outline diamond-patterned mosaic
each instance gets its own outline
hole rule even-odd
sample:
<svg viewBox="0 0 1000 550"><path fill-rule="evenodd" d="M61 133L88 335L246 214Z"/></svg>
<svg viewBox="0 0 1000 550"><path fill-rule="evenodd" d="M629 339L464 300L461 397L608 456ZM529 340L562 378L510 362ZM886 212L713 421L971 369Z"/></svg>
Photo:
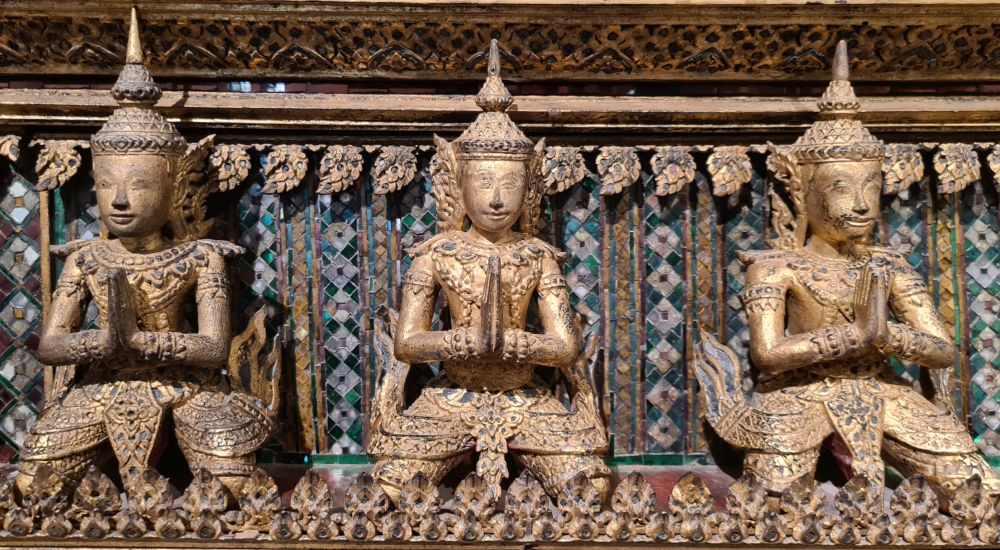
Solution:
<svg viewBox="0 0 1000 550"><path fill-rule="evenodd" d="M654 196L655 181L651 178L646 184L645 202L643 206L644 236L645 352L645 412L646 418L645 449L647 453L683 453L687 411L684 346L684 241L683 234L687 195L686 191L663 197Z"/></svg>
<svg viewBox="0 0 1000 550"><path fill-rule="evenodd" d="M322 350L326 404L325 428L327 432L328 452L335 454L362 454L363 448L364 392L361 353L363 312L360 293L361 275L359 259L360 206L356 187L331 195L319 195L316 200L316 216L319 221L319 261L323 327Z"/></svg>
<svg viewBox="0 0 1000 550"><path fill-rule="evenodd" d="M37 346L42 311L40 299L39 197L32 185L10 169L2 183L0 198L0 461L14 460L28 430L42 405L42 368L33 352Z"/></svg>

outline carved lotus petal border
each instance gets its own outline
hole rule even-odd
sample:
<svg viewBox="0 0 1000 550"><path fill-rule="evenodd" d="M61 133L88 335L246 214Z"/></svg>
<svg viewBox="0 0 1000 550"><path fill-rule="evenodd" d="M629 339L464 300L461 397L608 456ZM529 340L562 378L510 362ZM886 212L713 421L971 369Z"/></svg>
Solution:
<svg viewBox="0 0 1000 550"><path fill-rule="evenodd" d="M364 161L361 148L349 145L333 145L327 147L320 163L317 193L322 194L328 194L340 192L348 188L356 182L361 175L364 165Z"/></svg>
<svg viewBox="0 0 1000 550"><path fill-rule="evenodd" d="M980 179L981 175L981 164L977 153L972 144L954 143L940 144L938 150L934 157L934 168L938 177L938 190L943 193L955 193L962 190L971 183Z"/></svg>
<svg viewBox="0 0 1000 550"><path fill-rule="evenodd" d="M884 175L883 192L887 194L896 194L906 189L923 178L925 168L919 144L888 144L883 162L883 171Z"/></svg>
<svg viewBox="0 0 1000 550"><path fill-rule="evenodd" d="M546 148L545 156L542 168L543 181L547 194L554 194L565 190L582 181L587 176L587 170L581 149L577 147L554 146Z"/></svg>
<svg viewBox="0 0 1000 550"><path fill-rule="evenodd" d="M742 186L751 180L753 172L751 162L747 154L748 148L743 146L722 146L714 149L707 162L707 168L712 178L713 196L727 196L738 192Z"/></svg>
<svg viewBox="0 0 1000 550"><path fill-rule="evenodd" d="M374 187L372 191L376 194L387 194L401 189L413 181L417 171L417 160L412 146L383 146L373 165Z"/></svg>
<svg viewBox="0 0 1000 550"><path fill-rule="evenodd" d="M650 162L656 184L654 193L659 196L664 196L676 193L694 180L697 168L696 164L687 147L670 146L657 148Z"/></svg>
<svg viewBox="0 0 1000 550"><path fill-rule="evenodd" d="M228 191L234 189L249 176L251 165L250 157L246 146L232 144L214 145L208 160L210 175L210 180L217 183L219 191Z"/></svg>
<svg viewBox="0 0 1000 550"><path fill-rule="evenodd" d="M89 142L82 140L40 140L32 142L32 145L41 145L35 167L38 180L35 185L35 189L39 191L51 191L59 188L72 178L78 171L82 163L80 149L89 149Z"/></svg>
<svg viewBox="0 0 1000 550"><path fill-rule="evenodd" d="M270 194L287 192L298 187L308 170L308 159L303 147L296 145L275 145L266 157L264 164L265 185L262 192Z"/></svg>
<svg viewBox="0 0 1000 550"><path fill-rule="evenodd" d="M637 181L641 170L640 162L635 149L631 147L610 146L601 148L597 158L597 167L601 182L600 194L606 196L618 194Z"/></svg>

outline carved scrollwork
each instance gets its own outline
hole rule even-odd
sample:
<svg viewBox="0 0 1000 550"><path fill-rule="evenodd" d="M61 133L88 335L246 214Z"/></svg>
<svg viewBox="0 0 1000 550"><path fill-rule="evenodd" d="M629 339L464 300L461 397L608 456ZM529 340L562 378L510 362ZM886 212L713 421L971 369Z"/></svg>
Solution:
<svg viewBox="0 0 1000 550"><path fill-rule="evenodd" d="M587 171L581 150L577 147L552 146L546 148L542 169L543 184L547 194L553 194L563 191L580 182L586 177Z"/></svg>
<svg viewBox="0 0 1000 550"><path fill-rule="evenodd" d="M994 181L1000 183L1000 144L993 144L987 155L987 163L994 176Z"/></svg>
<svg viewBox="0 0 1000 550"><path fill-rule="evenodd" d="M373 165L374 187L372 191L376 194L387 194L401 189L410 183L416 175L417 169L417 160L412 146L383 146Z"/></svg>
<svg viewBox="0 0 1000 550"><path fill-rule="evenodd" d="M917 144L886 144L886 152L883 162L883 169L884 177L883 192L887 194L896 194L922 179L924 175L924 166L923 157Z"/></svg>
<svg viewBox="0 0 1000 550"><path fill-rule="evenodd" d="M751 162L747 154L748 148L743 146L721 146L714 149L707 161L707 167L712 179L712 188L714 196L727 196L738 192L740 188L751 180L753 174Z"/></svg>
<svg viewBox="0 0 1000 550"><path fill-rule="evenodd" d="M322 194L338 193L348 188L357 181L360 176L364 166L361 148L349 145L333 145L327 147L320 163L317 193Z"/></svg>
<svg viewBox="0 0 1000 550"><path fill-rule="evenodd" d="M697 167L687 147L671 146L666 147L657 147L650 163L656 184L654 193L659 196L666 196L677 192L694 180Z"/></svg>
<svg viewBox="0 0 1000 550"><path fill-rule="evenodd" d="M938 177L938 190L942 193L956 193L964 189L969 183L979 180L981 176L981 169L979 157L973 145L961 143L947 143L940 145L934 157L934 167Z"/></svg>
<svg viewBox="0 0 1000 550"><path fill-rule="evenodd" d="M41 146L36 162L36 171L38 178L35 188L39 191L50 191L59 188L76 174L82 162L80 149L89 149L89 142L82 140L36 140L31 144ZM0 142L0 154L4 145Z"/></svg>
<svg viewBox="0 0 1000 550"><path fill-rule="evenodd" d="M264 172L265 180L264 193L273 194L286 192L298 187L308 170L308 159L303 147L296 145L273 145L264 162Z"/></svg>
<svg viewBox="0 0 1000 550"><path fill-rule="evenodd" d="M610 146L601 148L597 158L597 167L601 182L600 194L605 196L619 194L637 181L641 170L639 158L634 148L630 147Z"/></svg>

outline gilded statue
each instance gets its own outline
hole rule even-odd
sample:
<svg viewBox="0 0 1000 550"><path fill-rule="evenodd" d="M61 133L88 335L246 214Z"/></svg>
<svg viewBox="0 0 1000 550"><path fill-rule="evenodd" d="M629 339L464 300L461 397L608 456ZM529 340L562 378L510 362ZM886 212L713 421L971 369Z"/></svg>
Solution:
<svg viewBox="0 0 1000 550"><path fill-rule="evenodd" d="M906 476L922 473L943 496L952 492L967 479L978 473L990 494L1000 494L1000 480L979 454L967 430L951 410L946 379L958 352L922 277L899 251L873 244L873 231L881 214L882 164L885 148L856 118L860 106L849 81L846 45L842 41L837 47L832 80L819 102L820 118L790 147L771 147L769 165L787 191L792 208L778 194L773 195L771 250L745 253L746 285L742 297L750 332L750 357L754 370L754 391L748 395L742 389L743 370L734 353L703 331L697 367L704 413L712 427L726 442L745 451L744 474L752 474L771 491L780 492L803 476L813 477L823 444L830 435L848 458L851 471L883 488L886 462ZM936 384L930 401L893 372L888 360L891 356L927 368Z"/></svg>
<svg viewBox="0 0 1000 550"><path fill-rule="evenodd" d="M230 316L231 292L226 263L243 251L236 244L203 238L211 224L205 218L207 189L198 182L212 138L190 145L154 107L162 93L144 66L136 15L133 8L126 63L110 94L120 105L91 140L96 195L105 238L73 241L58 248L65 264L57 281L37 352L42 362L55 366L51 397L24 442L16 486L25 495L39 469L46 466L72 488L91 465L101 465L113 454L126 487L148 469L154 468L170 427L192 471L203 469L216 476L234 496L255 467L255 452L268 439L275 423L278 375L274 364L259 364L256 356L263 346L263 317L259 315L244 334L232 339ZM99 313L96 329L80 329L87 306L92 300Z"/></svg>
<svg viewBox="0 0 1000 550"><path fill-rule="evenodd" d="M602 495L607 495L609 470L599 455L607 448L608 440L585 351L577 318L570 304L567 285L560 266L565 254L534 235L539 226L542 185L539 168L544 155L544 140L534 144L517 128L506 111L514 101L500 78L498 46L491 42L487 78L475 100L483 111L461 136L450 143L435 136L437 151L433 190L437 201L439 234L408 251L413 261L403 280L401 310L385 326L380 345L381 373L373 404L368 452L377 460L372 473L393 499L397 499L402 484L420 472L435 484L473 450L478 456L476 471L497 496L501 480L508 476L506 457L508 452L554 496L578 473L585 473ZM442 373L424 386L413 403L407 405L405 388L410 364L443 363ZM444 293L451 328L440 330L431 327L439 293ZM568 407L552 384L537 371L556 368L570 393ZM530 310L539 319L540 333L526 330Z"/></svg>

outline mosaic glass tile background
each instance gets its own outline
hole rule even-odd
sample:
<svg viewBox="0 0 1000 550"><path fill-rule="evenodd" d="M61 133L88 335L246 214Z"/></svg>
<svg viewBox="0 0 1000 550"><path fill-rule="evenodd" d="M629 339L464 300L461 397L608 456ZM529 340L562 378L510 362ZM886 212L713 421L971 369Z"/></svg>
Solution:
<svg viewBox="0 0 1000 550"><path fill-rule="evenodd" d="M0 462L15 461L20 446L42 405L42 366L35 357L42 313L40 293L39 198L32 184L4 165L0 177Z"/></svg>
<svg viewBox="0 0 1000 550"><path fill-rule="evenodd" d="M649 174L642 175L634 197L604 198L594 175L545 200L545 236L568 253L564 266L572 303L601 342L615 349L604 396L616 438L616 454L696 456L703 452L692 376L687 370L698 325L710 328L741 353L748 335L738 298L745 280L735 252L760 247L768 212L769 183L761 156L752 152L754 177L741 191L730 197L713 197L702 153L695 154L700 167L694 182L673 195L657 197ZM333 195L315 194L315 161L301 185L279 196L264 193L261 154L254 152L250 178L221 200L220 221L248 252L235 263L237 327L262 305L271 310L272 327L285 335L284 429L270 449L326 455L363 455L364 427L374 376L369 351L375 312L380 305L398 306L398 284L410 263L404 250L434 235L436 210L427 169L430 153L418 153L419 169L414 181L387 195L374 195L370 168L375 154L365 153L365 170L354 186ZM932 176L895 196L885 196L880 238L883 244L909 252L909 261L923 273L970 354L954 385L982 451L1000 457L1000 256L997 185L991 176L951 200L936 195ZM0 334L5 352L0 358L0 462L16 459L18 445L41 403L41 369L33 355L41 312L38 196L26 182L9 170L0 189ZM82 173L53 196L52 229L54 243L101 234L90 180ZM918 369L898 362L897 372L915 382ZM587 165L593 167L594 153L587 153Z"/></svg>

